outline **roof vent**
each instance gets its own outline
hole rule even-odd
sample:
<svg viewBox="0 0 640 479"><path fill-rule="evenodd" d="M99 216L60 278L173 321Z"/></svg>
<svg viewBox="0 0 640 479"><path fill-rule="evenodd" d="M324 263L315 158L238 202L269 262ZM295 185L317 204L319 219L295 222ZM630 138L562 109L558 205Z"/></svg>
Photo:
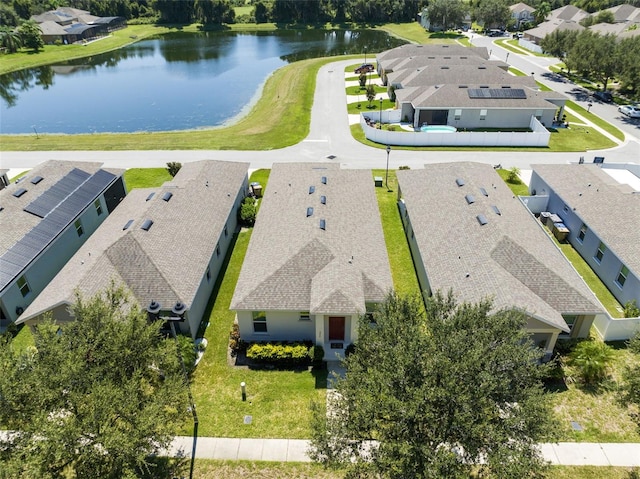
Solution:
<svg viewBox="0 0 640 479"><path fill-rule="evenodd" d="M326 185L327 183L327 177L325 176L323 176L321 180L323 182L321 183Z"/></svg>
<svg viewBox="0 0 640 479"><path fill-rule="evenodd" d="M170 192L165 192L165 193L162 198L165 202L167 202L172 198L173 194Z"/></svg>
<svg viewBox="0 0 640 479"><path fill-rule="evenodd" d="M502 87L501 85L501 88L505 89L509 89L512 87L510 86L503 85Z"/></svg>
<svg viewBox="0 0 640 479"><path fill-rule="evenodd" d="M496 205L492 205L492 208L494 212L498 215L501 215L501 211L499 209Z"/></svg>
<svg viewBox="0 0 640 479"><path fill-rule="evenodd" d="M123 230L127 230L133 223L134 221L133 219L129 219L131 220L127 220L129 221L124 225Z"/></svg>
<svg viewBox="0 0 640 479"><path fill-rule="evenodd" d="M308 207L307 210L306 216L309 217L313 215L313 207Z"/></svg>
<svg viewBox="0 0 640 479"><path fill-rule="evenodd" d="M319 223L319 225L320 229L325 230L326 230L326 223L325 219L321 219Z"/></svg>
<svg viewBox="0 0 640 479"><path fill-rule="evenodd" d="M459 85L458 88L465 89L469 87L466 85Z"/></svg>
<svg viewBox="0 0 640 479"><path fill-rule="evenodd" d="M155 193L156 192L153 192L151 193L147 196L146 201L149 201L154 197Z"/></svg>
<svg viewBox="0 0 640 479"><path fill-rule="evenodd" d="M13 193L13 196L17 198L21 197L21 196L27 192L28 191L24 188L21 188L19 189Z"/></svg>
<svg viewBox="0 0 640 479"><path fill-rule="evenodd" d="M465 185L465 181L461 178L457 178L456 180L456 184L460 187L464 185Z"/></svg>
<svg viewBox="0 0 640 479"><path fill-rule="evenodd" d="M465 196L465 198L468 204L473 204L475 201L475 199L473 195L468 194L468 195Z"/></svg>
<svg viewBox="0 0 640 479"><path fill-rule="evenodd" d="M321 196L320 200L321 202L321 204L326 204L326 196Z"/></svg>
<svg viewBox="0 0 640 479"><path fill-rule="evenodd" d="M315 191L315 185L314 187L313 185L309 187L309 194L313 194Z"/></svg>
<svg viewBox="0 0 640 479"><path fill-rule="evenodd" d="M485 225L489 222L488 221L484 214L480 214L476 216L477 221L481 224L479 225Z"/></svg>
<svg viewBox="0 0 640 479"><path fill-rule="evenodd" d="M487 89L490 87L487 85L481 85L480 88L483 89Z"/></svg>
<svg viewBox="0 0 640 479"><path fill-rule="evenodd" d="M153 224L153 221L150 219L146 219L141 226L141 229L148 231Z"/></svg>
<svg viewBox="0 0 640 479"><path fill-rule="evenodd" d="M483 195L483 196L487 197L489 196L488 193L485 188L481 187L480 190L480 191Z"/></svg>
<svg viewBox="0 0 640 479"><path fill-rule="evenodd" d="M449 69L449 67L447 66L441 66L441 69Z"/></svg>
<svg viewBox="0 0 640 479"><path fill-rule="evenodd" d="M479 66L478 69L486 69L486 66Z"/></svg>
<svg viewBox="0 0 640 479"><path fill-rule="evenodd" d="M35 185L42 181L43 179L43 177L41 176L35 176L35 177L31 179L31 183Z"/></svg>

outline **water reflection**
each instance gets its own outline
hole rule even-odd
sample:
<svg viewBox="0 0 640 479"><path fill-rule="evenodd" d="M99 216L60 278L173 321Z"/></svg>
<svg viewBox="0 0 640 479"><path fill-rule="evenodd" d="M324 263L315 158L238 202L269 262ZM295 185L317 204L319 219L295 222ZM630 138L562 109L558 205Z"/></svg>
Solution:
<svg viewBox="0 0 640 479"><path fill-rule="evenodd" d="M50 66L28 69L0 76L1 116L0 133L28 133L35 124L39 131L54 133L82 133L99 131L128 132L198 128L219 125L240 112L251 99L261 83L276 69L287 63L309 58L356 53L382 51L403 43L380 31L306 31L291 31L242 33L227 32L176 33L136 43L120 50Z"/></svg>

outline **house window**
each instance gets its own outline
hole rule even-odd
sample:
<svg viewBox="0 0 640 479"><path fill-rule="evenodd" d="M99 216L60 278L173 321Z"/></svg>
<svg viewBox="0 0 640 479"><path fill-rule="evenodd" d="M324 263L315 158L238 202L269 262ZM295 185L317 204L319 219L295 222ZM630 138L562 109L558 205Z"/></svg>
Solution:
<svg viewBox="0 0 640 479"><path fill-rule="evenodd" d="M253 328L255 333L267 333L266 312L264 311L255 311L251 314L253 314Z"/></svg>
<svg viewBox="0 0 640 479"><path fill-rule="evenodd" d="M604 243L600 242L596 253L594 257L595 260L599 263L601 262L605 251L606 251L606 247Z"/></svg>
<svg viewBox="0 0 640 479"><path fill-rule="evenodd" d="M627 267L623 265L616 279L616 282L618 286L622 288L623 287L628 275L629 271Z"/></svg>
<svg viewBox="0 0 640 479"><path fill-rule="evenodd" d="M310 312L308 311L303 311L305 312L300 312L299 319L302 321L306 321L310 320Z"/></svg>
<svg viewBox="0 0 640 479"><path fill-rule="evenodd" d="M211 278L210 268L208 265L206 272L206 278L208 282L212 279Z"/></svg>
<svg viewBox="0 0 640 479"><path fill-rule="evenodd" d="M17 285L23 297L26 297L31 291L31 290L25 276L21 276L17 281Z"/></svg>
<svg viewBox="0 0 640 479"><path fill-rule="evenodd" d="M79 219L75 221L74 225L77 233L79 237L83 236L84 232L81 220Z"/></svg>
<svg viewBox="0 0 640 479"><path fill-rule="evenodd" d="M578 236L578 240L581 242L583 242L587 231L588 231L588 227L584 224L582 224Z"/></svg>
<svg viewBox="0 0 640 479"><path fill-rule="evenodd" d="M461 109L458 109L454 110L454 120L459 120L461 119L461 115L462 111Z"/></svg>
<svg viewBox="0 0 640 479"><path fill-rule="evenodd" d="M480 109L480 120L485 120L487 115L487 111L486 109L482 109L481 111Z"/></svg>
<svg viewBox="0 0 640 479"><path fill-rule="evenodd" d="M565 321L570 330L571 332L579 316L575 315L563 315L563 318Z"/></svg>
<svg viewBox="0 0 640 479"><path fill-rule="evenodd" d="M97 199L94 203L95 208L98 215L98 216L102 215L102 206L99 199Z"/></svg>
<svg viewBox="0 0 640 479"><path fill-rule="evenodd" d="M225 223L224 230L224 236L227 237L228 233L227 225Z"/></svg>

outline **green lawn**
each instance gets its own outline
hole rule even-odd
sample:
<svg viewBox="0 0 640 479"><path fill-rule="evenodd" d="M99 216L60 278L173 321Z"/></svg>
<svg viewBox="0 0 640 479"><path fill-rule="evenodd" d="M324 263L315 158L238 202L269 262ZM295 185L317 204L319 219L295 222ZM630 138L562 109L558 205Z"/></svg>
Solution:
<svg viewBox="0 0 640 479"><path fill-rule="evenodd" d="M124 176L125 181L128 191L137 188L147 188L158 187L172 179L166 168L130 168L125 171Z"/></svg>
<svg viewBox="0 0 640 479"><path fill-rule="evenodd" d="M530 55L542 57L547 57L548 55L543 54L531 51L519 46L517 39L502 39L495 42L495 43L504 48L514 53L525 55Z"/></svg>
<svg viewBox="0 0 640 479"><path fill-rule="evenodd" d="M420 290L411 255L404 231L397 204L398 187L395 170L389 170L388 185L391 191L387 191L386 186L376 188L376 193L389 260L394 287L397 292L404 295L414 295L419 294ZM386 171L382 169L372 170L372 176L381 176L384 180ZM381 161L385 158L381 155Z"/></svg>
<svg viewBox="0 0 640 479"><path fill-rule="evenodd" d="M508 181L509 174L509 170L500 168L496 170L497 172L509 187L515 195L520 196L525 196L529 195L528 186L519 178L517 178L517 181L513 182Z"/></svg>
<svg viewBox="0 0 640 479"><path fill-rule="evenodd" d="M360 87L359 85L355 85L346 88L346 95L360 95L366 99L366 87ZM373 85L376 95L387 94L387 88L383 86L377 85Z"/></svg>
<svg viewBox="0 0 640 479"><path fill-rule="evenodd" d="M567 101L566 106L571 109L575 112L586 118L601 128L606 131L619 140L624 141L625 137L624 133L613 125L609 123L593 113L589 112L585 109L576 103L572 101Z"/></svg>
<svg viewBox="0 0 640 479"><path fill-rule="evenodd" d="M364 112L380 112L380 105L379 96L370 103L368 101L364 95L361 101L347 104L347 110L348 114L358 114ZM388 97L383 98L382 106L382 110L391 109L394 107L395 103L388 99ZM375 117L373 119L377 121Z"/></svg>
<svg viewBox="0 0 640 479"><path fill-rule="evenodd" d="M375 27L375 29L384 31L391 35L409 42L420 44L431 43L449 43L450 39L433 39L430 35L418 22L411 22L409 23L391 23Z"/></svg>

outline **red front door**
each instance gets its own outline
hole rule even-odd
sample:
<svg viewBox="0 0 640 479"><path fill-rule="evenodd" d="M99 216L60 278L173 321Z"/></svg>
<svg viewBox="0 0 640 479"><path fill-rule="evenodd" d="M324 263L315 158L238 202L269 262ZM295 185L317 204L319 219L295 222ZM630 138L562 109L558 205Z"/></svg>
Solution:
<svg viewBox="0 0 640 479"><path fill-rule="evenodd" d="M329 341L343 341L345 333L345 317L329 317Z"/></svg>

